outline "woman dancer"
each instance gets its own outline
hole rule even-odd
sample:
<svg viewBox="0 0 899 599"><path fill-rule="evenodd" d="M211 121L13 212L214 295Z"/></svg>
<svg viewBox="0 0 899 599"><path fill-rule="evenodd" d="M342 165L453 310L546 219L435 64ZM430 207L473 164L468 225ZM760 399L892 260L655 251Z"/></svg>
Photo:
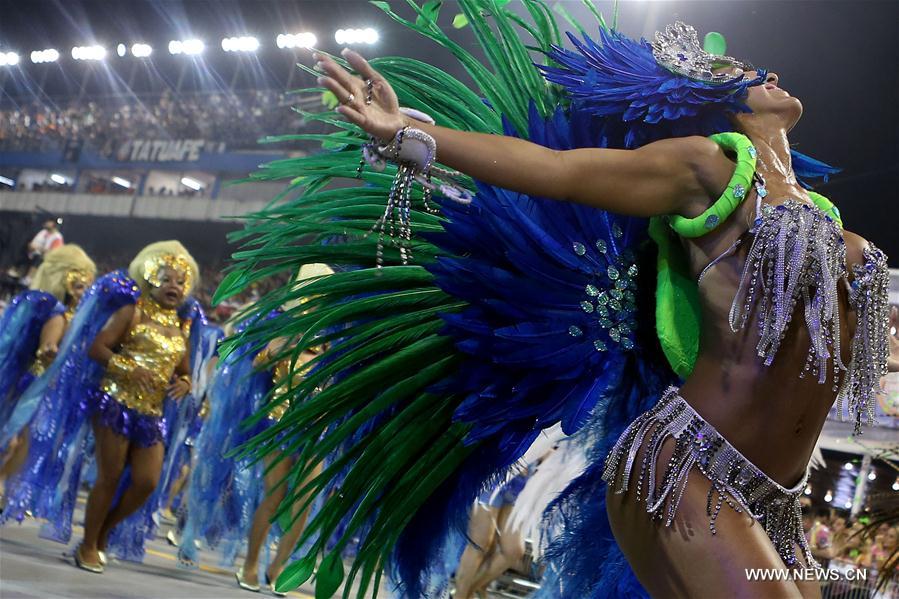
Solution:
<svg viewBox="0 0 899 599"><path fill-rule="evenodd" d="M86 290L93 282L96 272L96 265L78 245L67 244L48 252L32 280L31 290L14 298L0 325L3 340L0 344L0 363L2 367L0 393L3 402L0 414L0 424L5 424L23 391L45 370L55 357L62 339ZM0 485L21 467L28 453L29 436L27 426L9 442L0 461Z"/></svg>
<svg viewBox="0 0 899 599"><path fill-rule="evenodd" d="M28 511L46 521L40 535L65 544L71 539L72 520L93 421L104 438L96 443L108 448L110 437L121 448L122 440L108 430L110 426L152 446L149 452L130 451L129 462L134 454L153 455L155 440L166 430L164 420L115 401L120 394L124 400L153 411L161 383L156 377L165 377L169 367L183 369L183 337L191 327L189 321L174 317L159 303L179 300L186 284L197 277L193 259L178 241L151 243L132 263L131 272L141 283L119 270L100 278L85 294L51 366L28 387L0 434L0 443L4 443L30 424L32 432L32 449L20 473L8 484L7 505L2 518L22 520ZM148 532L145 518L123 531L127 537L118 549L120 556L138 560L142 554L143 542ZM105 354L95 341L110 342L109 332L114 323L122 327L121 317L129 311L142 320L127 324L118 357ZM135 498L150 486L146 477L137 480L138 486L130 484L131 473L122 478L120 507L134 506ZM111 457L97 448L98 468L107 483L111 474L98 461ZM170 387L176 396L189 386L189 380L184 376ZM89 355L98 355L112 361L105 369ZM178 336L169 338L164 334L178 328ZM152 362L158 367L156 373L147 374ZM140 311L133 308L139 298L143 300ZM135 378L130 377L131 366L143 365L135 369ZM162 288L159 277L165 275L167 284ZM40 452L34 440L39 438L43 448ZM108 527L99 540L105 543ZM144 470L136 474L152 476Z"/></svg>
<svg viewBox="0 0 899 599"><path fill-rule="evenodd" d="M271 372L257 370L253 361L264 349L249 343L223 356L211 378L207 395L209 414L197 438L189 484L192 491L188 496L186 518L181 524L178 555L180 567L197 568L199 561L198 542L202 541L203 546L222 553L221 565L228 567L233 565L239 552L243 550L253 517L261 499L262 466L246 456L234 455L234 451L252 438L254 432L242 423L263 405L272 387ZM225 334L230 336L247 326L248 322L241 322L234 328L226 327ZM269 317L275 317L281 311L274 311Z"/></svg>
<svg viewBox="0 0 899 599"><path fill-rule="evenodd" d="M588 425L595 431L589 466L557 502L567 525L548 553L553 575L544 587L549 596L815 596L817 588L790 580L749 582L744 569L815 565L803 537L798 505L815 439L835 398L859 426L868 417L887 358L888 278L884 253L843 229L834 204L798 183L801 176L829 174L833 169L791 151L786 135L801 116L802 104L780 87L777 75L722 55L718 37L704 50L694 30L680 22L657 34L653 43L633 41L602 24L599 42L574 38L575 51L561 50L544 4L525 2L536 25L524 27L548 58L541 79L514 27L522 18L489 2L472 2L464 10L494 67L491 73L440 31L434 11L421 10L412 27L451 49L468 68L483 98L428 65L391 58L374 67L349 50L344 64L319 54L320 83L342 101L338 111L353 124L334 137L347 142L360 128L372 137L363 154L376 169L396 161L395 182L377 172L366 177L388 197L377 231L398 233L390 246L353 221L368 213L378 191L353 189L357 203L317 181L280 221L250 224L260 243L219 293L225 294L272 270L270 246L285 236L285 225L326 239L342 230L349 242L292 249L282 267L311 258L370 267L329 277L304 292L332 291L317 302L319 327L339 322L383 332L334 344L335 360L317 376L333 376L343 362L348 374L315 398L308 397L317 375L309 375L297 391L302 408L289 408L294 443L323 434L332 444L352 437L354 462L340 493L330 496L306 533L330 536L338 512L370 525L350 575L368 585L385 562L410 596L421 595L429 562L444 541L447 522L453 523L484 484L518 458L538 430L560 420L566 434ZM316 579L317 593L328 597L345 581L338 551L320 543L282 575L295 584L308 578L318 553L326 553ZM638 294L649 290L637 261L648 226L657 254L657 302L647 310ZM442 222L414 206L413 179L443 191ZM437 182L455 174L432 166L435 158L478 181L476 197ZM272 176L320 176L323 157L271 171ZM352 174L350 146L327 157L330 173ZM654 312L666 368L644 328ZM627 575L609 531L620 544L644 590ZM319 444L297 475L326 458L329 444ZM248 336L276 338L278 330L261 322ZM439 326L421 315L424 306L441 314ZM419 111L400 111L397 94ZM375 250L369 263L360 256L363 246Z"/></svg>
<svg viewBox="0 0 899 599"><path fill-rule="evenodd" d="M191 391L189 331L189 322L179 318L177 311L197 280L198 268L189 253L178 242L160 242L143 249L130 264L129 273L142 289L137 304L123 306L110 317L91 345L88 355L105 369L99 387L91 391L92 418L97 466L97 479L88 497L85 515L84 537L75 552L75 561L80 568L97 573L104 571L99 552L105 550L110 531L120 522L139 509L155 490L163 467L166 424L162 417L163 401L167 395L177 400L185 397ZM115 506L113 502L126 466L130 471L130 482Z"/></svg>
<svg viewBox="0 0 899 599"><path fill-rule="evenodd" d="M268 454L263 463L263 497L253 515L247 538L247 550L243 566L235 573L236 581L241 588L254 592L260 590L258 570L261 549L269 535L272 524L278 519L276 513L287 495L289 476L296 459L289 451L289 445L285 444L280 449ZM262 435L280 421L288 406L285 392L299 381L304 367L319 356L320 350L310 348L301 352L295 359L290 357L280 359L275 363L271 376L273 388L270 394L272 407L255 431L256 435ZM295 549L309 512L309 508L304 508L300 500L293 503L294 509L287 510L285 527L278 541L278 547L264 574L264 584L275 596L287 596L275 589L275 582ZM268 344L254 359L254 367L261 368L271 363L274 358L289 352L285 347L286 339L276 339ZM320 469L315 469L310 476L320 475Z"/></svg>
<svg viewBox="0 0 899 599"><path fill-rule="evenodd" d="M297 506L278 509L289 487L296 487L285 478L294 462L297 449L281 443L277 424L287 407L283 404L284 392L302 378L307 363L315 360L319 350L303 351L294 357L287 338L279 338L261 348L251 342L227 352L209 386L210 414L197 441L197 457L189 485L195 490L189 497L187 518L179 545L179 562L186 567L196 567L198 558L194 540L202 540L206 546L223 551L223 565L231 565L239 551L246 545L245 565L236 574L238 584L246 590L259 591L258 571L261 550L267 539L274 519L280 523L283 533L279 539L277 553L266 569L266 583L274 593L273 583L296 546L297 537L302 531L308 511ZM277 446L276 455L262 463L253 460L239 450L253 441ZM301 267L296 279L300 286L309 279L332 272L325 264L306 264ZM265 315L265 319L286 322L285 312L300 308L297 303L286 305ZM238 334L253 323L244 320L236 326L233 334ZM258 411L255 421L245 422Z"/></svg>

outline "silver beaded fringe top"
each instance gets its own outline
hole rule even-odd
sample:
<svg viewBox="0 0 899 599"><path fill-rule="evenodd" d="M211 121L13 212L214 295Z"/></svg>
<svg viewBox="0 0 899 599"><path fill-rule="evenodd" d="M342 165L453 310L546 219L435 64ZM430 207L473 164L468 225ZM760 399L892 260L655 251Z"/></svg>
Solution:
<svg viewBox="0 0 899 599"><path fill-rule="evenodd" d="M772 363L800 302L811 341L806 363L800 376L813 375L823 384L832 369L838 412L843 419L844 411L855 420L855 432L859 434L863 413L868 424L873 423L873 408L881 377L887 373L889 316L889 275L885 253L871 245L864 250L865 263L853 266L849 292L849 302L857 317L856 331L852 341L850 363L845 365L840 356L840 319L838 289L842 282L849 280L846 264L846 250L840 225L817 207L791 200L777 206L761 205L751 231L753 239L730 314L730 325L734 332L744 329L755 309L759 330L758 355L767 366Z"/></svg>

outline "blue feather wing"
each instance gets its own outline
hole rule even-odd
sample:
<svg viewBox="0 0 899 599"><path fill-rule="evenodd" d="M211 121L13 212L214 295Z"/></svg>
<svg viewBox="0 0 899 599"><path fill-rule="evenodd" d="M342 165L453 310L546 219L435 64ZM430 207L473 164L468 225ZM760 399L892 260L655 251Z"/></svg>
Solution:
<svg viewBox="0 0 899 599"><path fill-rule="evenodd" d="M12 299L0 318L0 427L7 422L16 404L26 371L34 359L43 325L52 317L64 313L64 306L49 293L33 290L22 293Z"/></svg>
<svg viewBox="0 0 899 599"><path fill-rule="evenodd" d="M10 480L7 487L7 505L2 518L22 519L27 510L48 521L46 537L66 543L71 535L72 518L89 431L88 410L85 400L87 389L98 384L102 368L88 357L88 350L96 335L115 311L126 305L135 303L140 293L138 285L123 272L118 271L99 278L84 295L64 336L57 356L49 368L28 387L0 432L0 444L4 444L26 426L30 426L31 444L28 458L17 476Z"/></svg>

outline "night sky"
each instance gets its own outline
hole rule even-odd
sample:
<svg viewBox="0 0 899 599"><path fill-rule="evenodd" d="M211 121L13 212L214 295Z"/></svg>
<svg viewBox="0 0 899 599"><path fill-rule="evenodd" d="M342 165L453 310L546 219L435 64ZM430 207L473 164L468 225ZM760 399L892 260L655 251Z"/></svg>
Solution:
<svg viewBox="0 0 899 599"><path fill-rule="evenodd" d="M137 92L153 91L181 80L183 85L288 88L310 83L291 66L295 60L306 57L275 48L274 39L278 33L305 31L316 32L323 50L338 51L332 34L340 27L376 27L382 40L366 52L371 55L398 54L420 58L459 74L449 53L393 24L374 6L355 0L306 1L106 0L21 0L0 2L0 51L15 50L22 56L21 69L0 71L1 103L22 102L32 93L52 98L127 91L129 85ZM899 1L747 1L735 0L654 2L635 0L620 4L618 26L626 35L647 36L678 18L695 26L701 34L714 29L728 39L728 53L779 73L781 86L803 102L806 113L790 137L799 150L845 170L819 189L839 205L848 228L874 241L891 255L891 265L899 268L899 238L897 234L899 157ZM255 34L264 46L252 57L224 54L218 44L223 36ZM207 51L199 62L167 55L167 40L191 37L206 39ZM75 63L69 55L72 46L101 42L112 52L104 65ZM119 59L113 52L117 42L153 44L153 62L141 64L134 58ZM54 47L63 55L58 65L31 65L29 51ZM567 10L595 30L592 18L577 0L563 2ZM458 10L454 2L446 1L440 17L447 27ZM466 48L475 46L471 31L455 31L455 36ZM400 14L412 14L404 1L390 2ZM613 11L610 1L596 3L609 19Z"/></svg>

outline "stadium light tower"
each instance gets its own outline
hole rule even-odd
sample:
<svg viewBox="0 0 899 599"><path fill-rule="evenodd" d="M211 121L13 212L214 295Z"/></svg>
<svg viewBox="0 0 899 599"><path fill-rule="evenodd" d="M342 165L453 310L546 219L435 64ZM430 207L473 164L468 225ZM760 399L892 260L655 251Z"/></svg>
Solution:
<svg viewBox="0 0 899 599"><path fill-rule="evenodd" d="M190 39L186 40L173 40L169 42L168 47L170 54L175 55L181 54L190 55L198 55L204 52L205 48L205 45L203 41L198 39Z"/></svg>
<svg viewBox="0 0 899 599"><path fill-rule="evenodd" d="M257 50L259 46L259 42L257 38L252 36L242 36L238 37L231 37L222 39L221 44L222 49L227 52L253 52Z"/></svg>
<svg viewBox="0 0 899 599"><path fill-rule="evenodd" d="M96 45L91 46L85 46L73 47L71 53L74 60L103 60L106 55L106 50L102 46Z"/></svg>
<svg viewBox="0 0 899 599"><path fill-rule="evenodd" d="M131 46L131 51L133 56L139 58L144 58L149 57L152 53L152 48L150 45L143 43L136 43Z"/></svg>
<svg viewBox="0 0 899 599"><path fill-rule="evenodd" d="M317 43L317 38L312 32L302 32L301 33L289 34L281 34L277 36L276 41L277 46L282 49L299 48L314 48Z"/></svg>
<svg viewBox="0 0 899 599"><path fill-rule="evenodd" d="M335 33L335 41L340 45L363 44L375 44L379 39L379 33L374 29L369 27L362 29L356 29L352 28L344 29L338 29Z"/></svg>
<svg viewBox="0 0 899 599"><path fill-rule="evenodd" d="M55 49L50 48L37 51L32 51L30 56L32 63L38 64L43 63L56 62L59 58L59 52Z"/></svg>
<svg viewBox="0 0 899 599"><path fill-rule="evenodd" d="M0 66L14 66L18 64L19 60L19 55L16 53L11 51L9 52L0 52Z"/></svg>

